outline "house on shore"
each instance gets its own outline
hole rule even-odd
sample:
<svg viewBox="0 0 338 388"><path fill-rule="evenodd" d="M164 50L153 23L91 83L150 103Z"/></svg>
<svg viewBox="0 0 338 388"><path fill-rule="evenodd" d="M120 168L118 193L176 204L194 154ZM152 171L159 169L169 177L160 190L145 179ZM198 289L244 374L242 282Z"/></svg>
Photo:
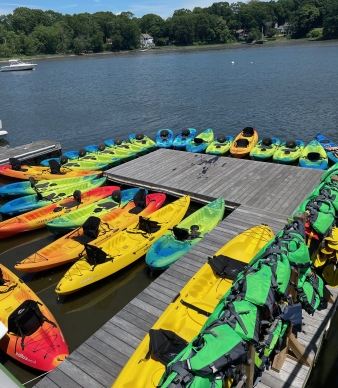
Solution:
<svg viewBox="0 0 338 388"><path fill-rule="evenodd" d="M146 33L145 34L141 34L140 39L140 43L141 47L146 47L154 44L153 39L153 37Z"/></svg>
<svg viewBox="0 0 338 388"><path fill-rule="evenodd" d="M277 27L278 35L291 35L292 33L292 26L287 22L283 25L281 25Z"/></svg>

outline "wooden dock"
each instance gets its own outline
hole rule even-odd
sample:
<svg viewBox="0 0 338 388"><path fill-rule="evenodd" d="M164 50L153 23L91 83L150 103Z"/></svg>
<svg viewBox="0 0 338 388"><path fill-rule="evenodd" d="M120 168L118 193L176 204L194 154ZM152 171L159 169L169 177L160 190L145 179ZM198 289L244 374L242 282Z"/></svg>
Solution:
<svg viewBox="0 0 338 388"><path fill-rule="evenodd" d="M282 229L287 219L312 189L318 185L322 172L309 169L221 157L217 158L206 155L193 154L170 150L160 150L107 171L106 176L113 181L123 184L136 185L177 195L191 194L196 200L209 201L222 196L235 210L193 248L152 283L71 354L64 362L35 385L36 388L94 388L111 387L119 373L145 335L175 296L187 282L206 261L208 257L239 233L258 224L264 223L269 225L275 233ZM336 308L335 304L326 306L311 317L304 312L304 325L298 336L299 342L305 347L310 358L315 361L323 339L329 326L329 322ZM303 366L288 358L279 374L270 370L264 372L258 388L304 388L312 368Z"/></svg>
<svg viewBox="0 0 338 388"><path fill-rule="evenodd" d="M31 161L36 163L46 158L54 156L61 156L61 143L47 140L42 140L40 141L35 141L25 145L14 147L0 147L0 166L8 163L8 158L17 158L21 160L26 162Z"/></svg>

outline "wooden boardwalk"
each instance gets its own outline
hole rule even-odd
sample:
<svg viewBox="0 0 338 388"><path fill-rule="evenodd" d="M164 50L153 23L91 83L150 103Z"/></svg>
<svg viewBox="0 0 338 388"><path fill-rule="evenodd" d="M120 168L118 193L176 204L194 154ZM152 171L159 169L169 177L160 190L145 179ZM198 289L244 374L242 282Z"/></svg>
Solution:
<svg viewBox="0 0 338 388"><path fill-rule="evenodd" d="M17 158L23 161L29 161L33 160L36 161L44 159L50 156L59 156L61 153L61 143L47 140L40 140L42 141L37 141L24 145L16 147L0 147L0 165L8 164L8 158Z"/></svg>
<svg viewBox="0 0 338 388"><path fill-rule="evenodd" d="M180 195L190 193L197 198L204 200L211 200L217 197L224 197L228 203L240 205L194 247L153 282L71 354L64 362L35 385L36 388L94 388L111 387L119 373L140 342L168 305L186 283L206 261L208 257L239 233L258 224L264 223L269 225L275 233L282 229L289 215L314 187L318 185L322 172L293 167L226 158L215 158L205 155L198 155L169 150L160 150L136 160L107 171L105 175L117 182L151 188L159 188L165 192L176 193ZM304 326L297 339L308 351L313 360L317 355L329 320L336 307L331 305L309 317L304 311ZM280 373L265 371L257 388L303 388L311 370L287 358Z"/></svg>

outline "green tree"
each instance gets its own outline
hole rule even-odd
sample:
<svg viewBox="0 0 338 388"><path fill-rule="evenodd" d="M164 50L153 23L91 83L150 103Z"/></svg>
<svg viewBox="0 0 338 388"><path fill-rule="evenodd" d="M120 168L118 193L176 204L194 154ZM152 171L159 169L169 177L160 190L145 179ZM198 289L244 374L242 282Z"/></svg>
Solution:
<svg viewBox="0 0 338 388"><path fill-rule="evenodd" d="M72 42L73 50L74 54L81 54L85 49L85 45L84 41L80 37L76 37Z"/></svg>
<svg viewBox="0 0 338 388"><path fill-rule="evenodd" d="M172 26L172 33L173 37L177 43L177 44L182 45L188 45L193 43L194 37L194 28L195 30L194 21L194 17L191 13L187 12L183 12L175 11L173 16L171 20Z"/></svg>
<svg viewBox="0 0 338 388"><path fill-rule="evenodd" d="M163 19L159 16L154 14L147 14L140 18L138 22L139 24L140 29L142 33L147 33L154 37L158 37L159 38L164 36L165 27L165 23Z"/></svg>
<svg viewBox="0 0 338 388"><path fill-rule="evenodd" d="M328 39L338 38L338 4L337 0L324 0L322 9L323 11L323 36Z"/></svg>
<svg viewBox="0 0 338 388"><path fill-rule="evenodd" d="M32 38L37 40L39 43L39 45L38 49L40 53L45 54L56 54L57 52L57 48L59 40L58 37L58 32L56 28L52 27L46 27L44 26L40 25L36 27L32 33Z"/></svg>

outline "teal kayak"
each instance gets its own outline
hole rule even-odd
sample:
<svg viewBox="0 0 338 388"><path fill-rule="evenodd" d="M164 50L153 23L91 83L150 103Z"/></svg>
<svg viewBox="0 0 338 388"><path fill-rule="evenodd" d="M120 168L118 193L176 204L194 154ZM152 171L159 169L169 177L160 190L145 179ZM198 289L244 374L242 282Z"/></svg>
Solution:
<svg viewBox="0 0 338 388"><path fill-rule="evenodd" d="M316 140L312 140L303 150L300 156L299 161L299 166L302 167L323 170L327 169L328 165L328 156L325 150L321 144Z"/></svg>
<svg viewBox="0 0 338 388"><path fill-rule="evenodd" d="M273 162L283 164L292 164L298 162L300 156L303 150L305 145L303 141L299 140L289 140L287 141L282 143L274 153L273 156Z"/></svg>
<svg viewBox="0 0 338 388"><path fill-rule="evenodd" d="M224 213L225 203L223 198L219 198L196 211L182 221L170 231L169 231L152 244L146 255L146 263L151 270L165 270L182 256L195 245L222 220Z"/></svg>
<svg viewBox="0 0 338 388"><path fill-rule="evenodd" d="M142 148L146 148L149 152L157 149L157 145L156 142L151 139L147 136L142 133L139 133L135 134L130 134L128 137L129 142L133 144L136 144L142 147Z"/></svg>
<svg viewBox="0 0 338 388"><path fill-rule="evenodd" d="M204 131L195 137L186 147L186 151L191 152L197 153L201 153L205 151L209 145L213 142L214 139L214 135L213 130L209 128Z"/></svg>
<svg viewBox="0 0 338 388"><path fill-rule="evenodd" d="M256 144L256 146L250 151L250 156L252 160L261 161L267 161L271 159L278 148L280 144L280 140L277 138L265 138L261 140Z"/></svg>
<svg viewBox="0 0 338 388"><path fill-rule="evenodd" d="M219 135L215 137L213 142L208 146L206 150L206 154L217 155L221 156L222 155L226 155L229 151L234 139L232 136Z"/></svg>
<svg viewBox="0 0 338 388"><path fill-rule="evenodd" d="M48 230L54 234L64 233L82 226L84 223L90 216L101 217L119 206L124 207L128 202L132 201L135 195L141 188L130 188L122 191L118 190L112 193L111 197L107 197L61 217L53 220L46 223ZM147 191L145 191L146 195Z"/></svg>

